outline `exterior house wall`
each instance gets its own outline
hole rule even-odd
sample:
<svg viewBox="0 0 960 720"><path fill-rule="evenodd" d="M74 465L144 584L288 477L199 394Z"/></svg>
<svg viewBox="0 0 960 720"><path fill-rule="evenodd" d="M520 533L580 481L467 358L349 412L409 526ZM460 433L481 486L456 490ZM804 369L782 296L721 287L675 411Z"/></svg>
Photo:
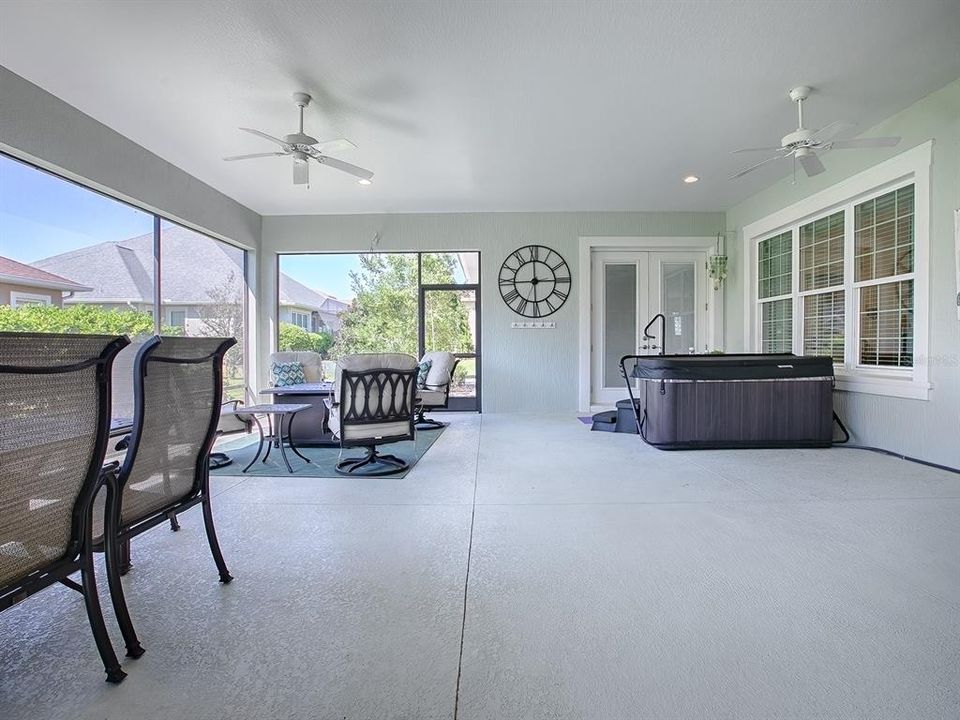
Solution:
<svg viewBox="0 0 960 720"><path fill-rule="evenodd" d="M45 288L39 288L31 286L8 283L0 283L0 305L12 305L11 293L20 293L28 295L41 296L46 296L49 300L49 304L61 307L63 306L62 291Z"/></svg>

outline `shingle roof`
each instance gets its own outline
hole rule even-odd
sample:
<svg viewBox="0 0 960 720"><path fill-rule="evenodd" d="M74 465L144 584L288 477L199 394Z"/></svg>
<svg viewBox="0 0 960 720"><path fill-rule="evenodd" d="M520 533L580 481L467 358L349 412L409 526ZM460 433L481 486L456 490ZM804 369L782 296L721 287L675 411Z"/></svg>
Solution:
<svg viewBox="0 0 960 720"><path fill-rule="evenodd" d="M69 272L70 276L90 287L92 291L78 294L77 299L88 302L120 302L153 303L153 235L151 233L116 242L105 242L36 261L33 266L47 272ZM187 305L202 304L211 300L210 292L216 288L237 283L243 277L243 252L224 243L218 242L178 226L169 226L162 229L163 254L162 259L161 296L165 303ZM327 294L314 290L281 273L280 280L280 305L295 305L309 309L326 312L325 302L333 300L335 314L347 305Z"/></svg>
<svg viewBox="0 0 960 720"><path fill-rule="evenodd" d="M27 286L42 287L61 290L80 291L91 289L63 276L49 272L33 266L21 263L12 259L0 256L0 280Z"/></svg>

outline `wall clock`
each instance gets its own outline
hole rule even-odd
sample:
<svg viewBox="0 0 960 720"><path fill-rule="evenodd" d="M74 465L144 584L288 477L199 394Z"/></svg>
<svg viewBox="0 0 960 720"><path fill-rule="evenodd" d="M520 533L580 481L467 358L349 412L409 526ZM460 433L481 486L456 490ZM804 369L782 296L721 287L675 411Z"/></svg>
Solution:
<svg viewBox="0 0 960 720"><path fill-rule="evenodd" d="M551 249L540 245L529 245L517 249L506 258L499 271L499 289L504 302L516 313L524 317L539 318L549 316L558 310L569 297L571 286L571 273L564 258Z"/></svg>

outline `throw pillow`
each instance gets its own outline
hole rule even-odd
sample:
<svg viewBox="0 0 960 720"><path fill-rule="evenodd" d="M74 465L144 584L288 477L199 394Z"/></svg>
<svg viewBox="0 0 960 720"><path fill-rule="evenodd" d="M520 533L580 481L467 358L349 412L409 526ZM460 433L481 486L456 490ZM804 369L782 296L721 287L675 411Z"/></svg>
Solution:
<svg viewBox="0 0 960 720"><path fill-rule="evenodd" d="M299 362L273 362L271 365L271 375L275 386L286 386L306 383L303 365Z"/></svg>
<svg viewBox="0 0 960 720"><path fill-rule="evenodd" d="M418 363L417 368L418 372L417 377L417 387L421 389L426 388L426 381L430 370L432 366L432 360L425 360Z"/></svg>

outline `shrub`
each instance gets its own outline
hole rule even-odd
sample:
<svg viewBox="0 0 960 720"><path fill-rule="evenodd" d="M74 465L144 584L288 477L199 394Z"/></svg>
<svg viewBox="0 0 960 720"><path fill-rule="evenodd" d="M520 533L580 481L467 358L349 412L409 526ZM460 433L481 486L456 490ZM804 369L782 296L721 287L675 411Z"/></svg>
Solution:
<svg viewBox="0 0 960 720"><path fill-rule="evenodd" d="M326 331L316 332L310 332L296 325L289 323L280 323L278 348L282 351L313 351L325 358L333 342L333 335Z"/></svg>

